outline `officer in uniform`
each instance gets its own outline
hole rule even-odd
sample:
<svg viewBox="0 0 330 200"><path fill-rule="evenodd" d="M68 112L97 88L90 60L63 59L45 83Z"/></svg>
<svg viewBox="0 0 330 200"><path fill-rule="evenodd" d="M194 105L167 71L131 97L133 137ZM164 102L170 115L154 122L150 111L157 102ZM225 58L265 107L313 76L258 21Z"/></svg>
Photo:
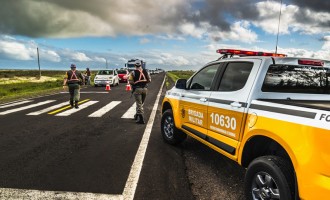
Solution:
<svg viewBox="0 0 330 200"><path fill-rule="evenodd" d="M82 74L78 71L76 70L76 66L75 64L71 64L71 70L67 71L65 77L64 76L63 88L65 89L68 84L70 96L70 103L72 109L74 107L79 109L78 104L80 97L80 84L84 84L84 78Z"/></svg>
<svg viewBox="0 0 330 200"><path fill-rule="evenodd" d="M132 91L135 98L136 104L136 113L134 117L135 120L137 120L136 123L141 124L145 124L143 113L144 115L144 111L143 107L147 92L147 85L150 81L151 83L151 78L149 74L146 69L142 69L141 63L142 62L138 60L135 64L135 70L134 70L130 73L129 82L132 85L133 91Z"/></svg>

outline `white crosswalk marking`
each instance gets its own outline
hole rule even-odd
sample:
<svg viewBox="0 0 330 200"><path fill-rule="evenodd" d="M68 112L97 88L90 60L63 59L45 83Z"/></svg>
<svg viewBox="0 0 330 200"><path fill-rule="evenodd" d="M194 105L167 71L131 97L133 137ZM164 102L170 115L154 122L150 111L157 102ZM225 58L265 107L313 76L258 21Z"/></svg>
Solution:
<svg viewBox="0 0 330 200"><path fill-rule="evenodd" d="M7 114L16 112L24 110L35 107L43 105L49 103L56 101L54 100L49 100L47 101L41 102L34 104L33 104L26 106L13 109L8 110L6 111L0 112L0 115L5 115Z"/></svg>
<svg viewBox="0 0 330 200"><path fill-rule="evenodd" d="M62 107L66 105L70 105L69 104L68 102L64 102L59 104L58 104L44 109L39 111L29 113L26 115L39 115L43 113L50 112L48 111L54 110L58 108Z"/></svg>
<svg viewBox="0 0 330 200"><path fill-rule="evenodd" d="M57 116L68 116L74 113L78 112L83 109L88 107L89 106L94 104L98 102L99 101L89 101L85 103L84 103L80 105L79 104L79 109L77 109L73 108L61 113L54 115Z"/></svg>
<svg viewBox="0 0 330 200"><path fill-rule="evenodd" d="M120 101L113 101L111 102L105 106L98 110L88 116L89 117L100 117L102 116L109 111L122 102Z"/></svg>
<svg viewBox="0 0 330 200"><path fill-rule="evenodd" d="M136 112L136 103L134 103L126 112L127 113L123 113L125 114L120 118L133 118L133 117Z"/></svg>
<svg viewBox="0 0 330 200"><path fill-rule="evenodd" d="M32 102L32 100L25 100L27 101L22 101L14 103L12 103L0 106L0 108L5 108L14 106L24 104L30 102Z"/></svg>

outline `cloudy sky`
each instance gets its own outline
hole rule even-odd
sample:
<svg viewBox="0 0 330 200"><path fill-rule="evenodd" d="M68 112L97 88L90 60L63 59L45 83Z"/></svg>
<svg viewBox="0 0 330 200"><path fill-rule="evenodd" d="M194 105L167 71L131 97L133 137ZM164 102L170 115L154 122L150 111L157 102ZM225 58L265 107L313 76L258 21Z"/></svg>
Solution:
<svg viewBox="0 0 330 200"><path fill-rule="evenodd" d="M273 1L241 0L97 0L90 1L84 0L0 0L0 69L38 69L37 56L37 48L39 49L40 63L42 69L68 69L71 63L77 63L78 69L89 67L93 70L105 68L107 63L109 68L122 68L128 59L137 58L145 60L148 68L179 69L185 70L190 69L196 70L206 63L220 57L216 53L216 49L223 48L231 48L275 52L277 33L279 29L278 46L278 53L284 53L290 56L310 57L330 60L330 0L284 0L281 7L281 0ZM280 8L281 8L280 26L278 27Z"/></svg>

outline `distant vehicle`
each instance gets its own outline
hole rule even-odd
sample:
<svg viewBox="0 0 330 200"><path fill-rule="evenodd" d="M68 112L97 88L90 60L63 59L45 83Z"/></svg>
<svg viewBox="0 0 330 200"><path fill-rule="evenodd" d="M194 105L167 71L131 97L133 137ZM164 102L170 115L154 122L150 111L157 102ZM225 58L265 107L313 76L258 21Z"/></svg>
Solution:
<svg viewBox="0 0 330 200"><path fill-rule="evenodd" d="M125 65L126 69L127 67L129 71L131 71L135 69L135 63L137 62L141 62L142 68L145 69L146 69L146 62L142 60L138 59L132 59L128 61Z"/></svg>
<svg viewBox="0 0 330 200"><path fill-rule="evenodd" d="M120 69L116 72L118 72L119 80L119 82L127 82L129 75L129 71L126 69Z"/></svg>
<svg viewBox="0 0 330 200"><path fill-rule="evenodd" d="M115 85L119 85L119 79L117 70L99 70L96 75L94 79L94 85L95 87L100 86L105 86L109 81L109 84L115 86Z"/></svg>

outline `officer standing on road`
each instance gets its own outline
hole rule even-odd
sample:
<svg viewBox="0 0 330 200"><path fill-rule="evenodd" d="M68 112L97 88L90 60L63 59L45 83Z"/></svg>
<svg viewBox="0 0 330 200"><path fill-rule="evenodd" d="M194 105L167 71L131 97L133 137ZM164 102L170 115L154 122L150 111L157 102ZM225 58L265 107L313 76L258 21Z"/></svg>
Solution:
<svg viewBox="0 0 330 200"><path fill-rule="evenodd" d="M86 83L84 84L89 85L90 85L91 72L88 67L87 69L86 67L85 77L86 81L85 79Z"/></svg>
<svg viewBox="0 0 330 200"><path fill-rule="evenodd" d="M141 124L145 124L143 113L144 115L144 111L143 107L147 92L147 85L150 81L151 83L151 78L149 74L146 69L142 69L141 62L142 61L137 60L135 64L135 70L134 70L130 73L129 82L132 86L133 90L133 94L135 98L136 104L136 114L134 115L134 119L137 120L136 123Z"/></svg>
<svg viewBox="0 0 330 200"><path fill-rule="evenodd" d="M79 109L78 104L80 97L80 84L84 84L84 78L82 74L78 71L76 70L76 66L75 64L71 64L71 70L67 71L65 77L64 76L63 88L65 89L68 84L70 96L70 103L72 109L74 107Z"/></svg>

